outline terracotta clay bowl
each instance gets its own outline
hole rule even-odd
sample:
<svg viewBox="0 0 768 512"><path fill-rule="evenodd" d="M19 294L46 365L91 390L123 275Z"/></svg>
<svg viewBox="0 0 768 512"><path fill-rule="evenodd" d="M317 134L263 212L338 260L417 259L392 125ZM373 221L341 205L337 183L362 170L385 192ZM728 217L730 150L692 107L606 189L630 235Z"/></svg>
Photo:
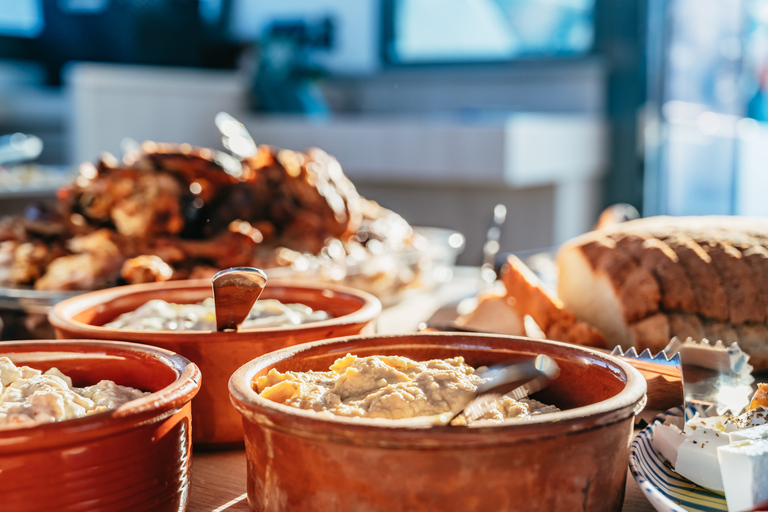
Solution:
<svg viewBox="0 0 768 512"><path fill-rule="evenodd" d="M210 280L191 280L123 286L79 295L56 304L49 314L49 319L55 330L57 338L113 339L154 345L183 355L198 365L204 377L202 388L193 403L193 441L196 448L214 449L243 447L243 433L240 415L231 407L227 388L229 377L239 366L256 357L281 348L311 341L358 334L371 334L375 332L375 321L381 310L380 301L368 293L345 287L317 284L303 286L269 281L260 299L277 299L284 303L303 303L313 308L327 311L334 318L296 326L220 332L212 331L143 331L123 329L110 329L102 326L123 313L132 311L152 299L160 299L173 303L197 303L213 294Z"/></svg>
<svg viewBox="0 0 768 512"><path fill-rule="evenodd" d="M570 344L507 336L459 333L420 333L353 337L309 343L267 354L244 365L233 374L229 386L232 403L243 416L246 446L248 503L251 511L434 511L438 510L571 511L619 511L622 505L633 419L645 403L646 383L639 372L619 359ZM562 408L562 412L538 416L528 422L487 427L421 426L400 424L396 421L352 418L329 418L261 398L251 387L252 380L273 368L282 371L327 370L332 362L348 353L356 355L400 355L420 360L461 356L473 367L542 354L555 358L562 371L550 386L531 397Z"/></svg>
<svg viewBox="0 0 768 512"><path fill-rule="evenodd" d="M74 341L37 340L33 341L12 341L0 343L0 356L8 356L17 366L26 365L43 371L56 367L71 378L75 386L93 385L104 379L153 393L107 412L70 420L24 427L0 427L0 509L11 511L178 511L186 508L190 483L191 429L191 400L200 388L201 375L198 367L183 357L158 348L119 342L78 340Z"/></svg>

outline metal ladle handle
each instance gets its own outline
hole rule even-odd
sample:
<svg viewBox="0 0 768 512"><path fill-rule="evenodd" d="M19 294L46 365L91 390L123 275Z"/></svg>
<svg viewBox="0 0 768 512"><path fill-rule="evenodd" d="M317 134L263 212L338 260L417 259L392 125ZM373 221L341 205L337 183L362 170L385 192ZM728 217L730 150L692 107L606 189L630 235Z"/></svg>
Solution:
<svg viewBox="0 0 768 512"><path fill-rule="evenodd" d="M267 282L267 275L260 269L248 267L234 267L220 271L213 276L212 281L217 331L234 330L247 318L254 304L261 294Z"/></svg>

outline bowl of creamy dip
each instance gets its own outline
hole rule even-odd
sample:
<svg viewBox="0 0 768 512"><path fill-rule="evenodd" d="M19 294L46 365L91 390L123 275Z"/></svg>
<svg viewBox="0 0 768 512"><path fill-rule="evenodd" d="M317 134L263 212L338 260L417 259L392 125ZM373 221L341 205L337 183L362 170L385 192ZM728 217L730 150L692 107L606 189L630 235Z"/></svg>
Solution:
<svg viewBox="0 0 768 512"><path fill-rule="evenodd" d="M621 510L633 420L645 403L646 384L641 374L623 361L592 349L556 342L509 336L462 333L415 333L411 334L356 336L308 343L275 351L248 362L232 375L229 385L231 400L244 419L248 476L247 491L250 510L427 511L435 510L612 511ZM518 403L499 406L503 413L479 422L462 425L438 425L421 419L433 417L449 407L455 395L472 391L486 366L529 358L544 354L556 361L561 373L547 387Z"/></svg>
<svg viewBox="0 0 768 512"><path fill-rule="evenodd" d="M196 447L217 449L243 446L242 422L239 414L230 405L227 388L229 377L239 366L256 357L281 348L316 340L375 332L375 322L381 310L380 300L365 292L337 285L315 284L302 285L291 282L269 281L248 318L237 331L216 332L214 311L210 302L213 294L210 280L188 280L123 286L82 294L56 304L48 315L58 339L109 339L154 345L183 355L198 365L203 375L202 387L193 403L193 440Z"/></svg>
<svg viewBox="0 0 768 512"><path fill-rule="evenodd" d="M200 388L201 375L197 366L184 357L156 347L120 342L77 340L70 341L37 340L3 342L0 348L0 510L55 511L176 511L185 509L189 495L191 444L191 400Z"/></svg>

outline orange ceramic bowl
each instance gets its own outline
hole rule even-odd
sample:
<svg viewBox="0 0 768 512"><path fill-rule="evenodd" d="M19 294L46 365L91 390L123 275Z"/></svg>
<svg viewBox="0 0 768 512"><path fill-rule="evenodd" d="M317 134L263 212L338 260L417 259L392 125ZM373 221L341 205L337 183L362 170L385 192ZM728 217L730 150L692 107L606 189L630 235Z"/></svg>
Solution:
<svg viewBox="0 0 768 512"><path fill-rule="evenodd" d="M91 292L68 299L56 304L49 314L49 320L55 329L57 338L115 339L158 346L185 356L199 366L204 378L202 387L193 404L193 440L196 448L226 448L243 446L242 422L239 415L231 406L228 396L227 386L230 375L242 364L265 353L300 343L336 337L375 332L375 321L382 309L379 300L367 293L349 288L319 284L302 286L269 282L261 295L263 299L277 299L285 303L303 303L313 308L327 311L334 318L298 326L241 330L237 332L193 331L142 331L122 329L110 329L102 326L121 314L135 309L152 299L160 299L174 303L197 303L213 294L210 280L191 280L124 286Z"/></svg>
<svg viewBox="0 0 768 512"><path fill-rule="evenodd" d="M54 366L71 377L75 386L93 385L104 379L150 392L148 396L127 403L112 411L70 420L27 427L0 427L0 509L10 511L180 511L186 507L190 487L191 422L190 402L199 389L201 377L199 369L185 358L158 348L119 342L77 340L64 342L35 340L3 342L0 346L0 356L8 356L17 365L25 365L44 371Z"/></svg>
<svg viewBox="0 0 768 512"><path fill-rule="evenodd" d="M573 511L619 511L622 505L633 419L645 403L646 383L639 372L620 360L598 352L568 344L507 336L458 333L420 333L347 338L309 343L267 354L246 364L233 374L229 386L232 402L243 417L246 445L248 503L251 511L434 511L438 510ZM252 380L274 368L280 371L327 370L332 362L348 353L356 355L400 355L420 360L461 356L474 367L541 354L554 358L562 369L558 378L533 398L561 407L562 412L538 416L528 422L487 427L421 427L392 421L324 417L261 398L251 387Z"/></svg>

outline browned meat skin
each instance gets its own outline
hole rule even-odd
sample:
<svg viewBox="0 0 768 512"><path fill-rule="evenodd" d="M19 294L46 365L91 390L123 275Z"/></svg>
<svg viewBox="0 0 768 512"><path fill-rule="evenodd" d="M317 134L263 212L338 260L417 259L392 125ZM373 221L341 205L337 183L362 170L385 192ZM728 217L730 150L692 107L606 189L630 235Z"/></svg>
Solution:
<svg viewBox="0 0 768 512"><path fill-rule="evenodd" d="M13 284L10 277L16 250L21 242L13 240L6 240L4 241L0 241L0 285L8 285Z"/></svg>
<svg viewBox="0 0 768 512"><path fill-rule="evenodd" d="M43 275L48 264L53 260L68 253L64 246L64 240L71 235L71 229L55 209L43 204L29 206L23 214L7 217L0 222L0 284L11 285L30 285Z"/></svg>
<svg viewBox="0 0 768 512"><path fill-rule="evenodd" d="M204 265L198 265L193 268L185 278L188 279L210 279L221 269L213 267Z"/></svg>
<svg viewBox="0 0 768 512"><path fill-rule="evenodd" d="M0 219L0 242L14 240L18 241L24 239L26 235L23 225L20 221L20 216L10 216Z"/></svg>
<svg viewBox="0 0 768 512"><path fill-rule="evenodd" d="M81 215L85 223L95 227L114 227L120 234L131 237L151 237L167 235L188 235L203 237L212 233L206 233L212 213L232 202L227 200L231 189L239 183L238 177L232 174L242 175L242 165L231 157L212 150L184 145L145 143L140 150L126 156L122 164L109 155L103 156L95 166L83 164L79 178L59 195L69 212ZM236 217L222 220L210 229L223 228Z"/></svg>
<svg viewBox="0 0 768 512"><path fill-rule="evenodd" d="M251 261L256 242L250 237L238 232L226 231L209 240L177 240L178 247L183 250L190 260L205 260L215 267L221 269L238 266L247 266Z"/></svg>
<svg viewBox="0 0 768 512"><path fill-rule="evenodd" d="M321 150L312 147L305 153L277 149L269 146L260 146L257 154L244 162L248 168L247 175L254 189L267 194L268 207L264 213L264 219L275 225L280 235L281 245L303 252L318 253L330 238L344 238L356 232L360 226L362 215L359 204L360 199L353 185L343 173L337 160Z"/></svg>
<svg viewBox="0 0 768 512"><path fill-rule="evenodd" d="M98 173L96 179L78 179L68 195L68 207L72 213L80 214L87 224L96 227L102 226L113 227L120 234L131 237L148 237L179 233L183 227L184 223L178 198L182 192L182 186L172 175L128 168L124 169L110 169L102 167L104 171Z"/></svg>
<svg viewBox="0 0 768 512"><path fill-rule="evenodd" d="M14 284L31 284L41 277L46 266L53 259L48 247L43 243L39 241L21 243L16 248L12 265L10 269L9 281Z"/></svg>
<svg viewBox="0 0 768 512"><path fill-rule="evenodd" d="M143 255L126 260L121 269L121 276L127 283L132 284L155 282L163 282L171 279L173 275L173 268L164 261L159 256L151 255Z"/></svg>
<svg viewBox="0 0 768 512"><path fill-rule="evenodd" d="M91 290L115 285L121 267L125 258L116 242L118 237L110 230L104 228L87 235L72 238L67 243L67 248L73 253L52 260L46 269L45 274L34 283L35 288L41 290Z"/></svg>
<svg viewBox="0 0 768 512"><path fill-rule="evenodd" d="M188 144L179 144L144 142L138 151L132 152L124 157L124 164L129 167L151 171L162 171L182 176L187 183L201 182L203 189L198 195L205 201L211 200L216 188L237 183L243 175L244 170L241 163L228 154L211 149L192 146Z"/></svg>
<svg viewBox="0 0 768 512"><path fill-rule="evenodd" d="M183 263L188 256L179 246L176 238L155 238L153 239L130 240L130 244L125 250L125 254L136 255L151 255L159 257L165 262L173 266Z"/></svg>
<svg viewBox="0 0 768 512"><path fill-rule="evenodd" d="M249 223L232 223L230 229L210 239L204 240L186 240L178 238L169 238L149 240L144 243L130 244L130 253L143 255L127 260L123 267L122 276L127 282L140 282L136 279L149 278L147 273L135 278L125 274L135 266L139 267L150 266L150 273L159 273L152 281L165 280L161 275L160 267L165 264L173 273L170 279L186 279L197 266L208 266L219 269L237 266L251 265L255 248L259 240L260 232L250 227Z"/></svg>
<svg viewBox="0 0 768 512"><path fill-rule="evenodd" d="M35 239L48 240L59 240L70 237L72 233L72 228L66 221L64 216L52 206L45 204L38 204L27 207L23 213L6 217L0 219L0 241L10 240L27 241Z"/></svg>
<svg viewBox="0 0 768 512"><path fill-rule="evenodd" d="M180 208L179 197L181 193L179 183L169 175L160 173L152 176L139 176L135 182L135 193L113 205L110 214L112 220L118 233L127 237L146 238L178 233L184 228L184 221Z"/></svg>
<svg viewBox="0 0 768 512"><path fill-rule="evenodd" d="M13 250L7 245L0 250L0 282L7 282L11 273L40 289L88 289L164 278L170 265L174 280L233 266L251 265L267 267L289 260L276 255L287 247L309 258L332 258L343 263L345 253L367 251L366 245L397 251L409 245L414 237L411 227L398 215L360 197L335 158L316 148L297 152L262 146L254 157L242 162L220 151L183 144L162 144L147 142L120 161L106 153L94 164L82 164L78 178L59 190L57 220L45 212L33 217L0 223L0 239L13 242ZM36 246L26 246L17 258L16 251L22 244L39 240L58 250L44 253Z"/></svg>
<svg viewBox="0 0 768 512"><path fill-rule="evenodd" d="M115 277L119 271L122 258L116 260L106 257L101 253L82 253L63 256L52 261L47 268L46 273L34 283L34 288L38 290L92 290L114 286L116 282Z"/></svg>

